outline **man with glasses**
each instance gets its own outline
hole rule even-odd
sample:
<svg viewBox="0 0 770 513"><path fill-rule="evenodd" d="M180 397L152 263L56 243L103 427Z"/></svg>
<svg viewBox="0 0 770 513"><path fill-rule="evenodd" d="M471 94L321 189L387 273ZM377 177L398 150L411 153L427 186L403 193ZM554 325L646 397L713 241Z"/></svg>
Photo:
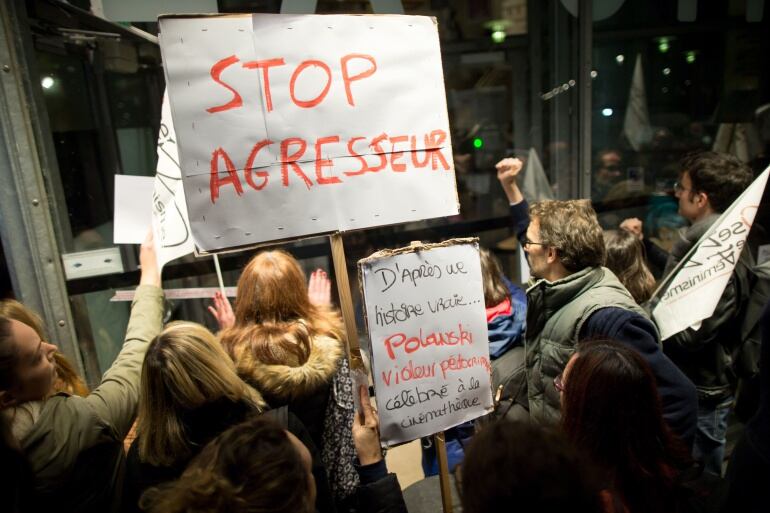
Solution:
<svg viewBox="0 0 770 513"><path fill-rule="evenodd" d="M525 344L529 411L532 419L541 423L557 423L560 417L560 397L553 381L564 369L579 340L594 338L609 338L630 345L645 357L655 373L666 419L671 427L688 443L692 442L696 420L696 392L691 382L660 350L656 328L611 271L603 267L605 252L602 230L590 202L584 200L544 201L529 206L515 181L523 163L518 159L507 158L496 164L498 178L509 200L514 229L527 255L533 283L527 291L528 306L526 340Z"/></svg>
<svg viewBox="0 0 770 513"><path fill-rule="evenodd" d="M740 342L735 323L740 311L742 298L748 295L749 290L739 290L738 284L748 282L747 278L736 279L738 274L747 272L746 258L750 258L749 252L744 252L741 257L742 264L736 266L733 276L726 287L712 317L703 321L697 330L689 328L662 342L664 351L685 373L695 384L698 391L698 423L693 456L704 464L706 470L720 476L726 439L727 417L734 399L730 373L730 349ZM637 219L626 219L620 226L634 233L644 241L649 259L664 268L664 277L670 273L720 216L752 182L753 176L751 170L739 160L731 155L712 152L702 152L685 158L681 163L680 178L673 188L679 204L679 214L692 224L683 229L669 254L642 235L643 223Z"/></svg>

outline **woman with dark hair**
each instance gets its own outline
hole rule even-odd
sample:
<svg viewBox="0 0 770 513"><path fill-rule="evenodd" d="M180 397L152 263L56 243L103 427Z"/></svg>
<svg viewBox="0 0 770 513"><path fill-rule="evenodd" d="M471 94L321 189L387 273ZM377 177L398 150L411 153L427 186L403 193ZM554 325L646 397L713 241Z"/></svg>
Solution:
<svg viewBox="0 0 770 513"><path fill-rule="evenodd" d="M315 444L320 450L335 500L340 503L352 495L358 483L358 477L353 466L355 451L351 434L354 412L352 383L344 343L344 332L341 315L328 304L318 304L310 300L305 276L297 260L284 250L259 252L245 267L239 279L234 315L234 325L220 332L221 343L234 362L239 376L259 391L271 408L286 406L307 428Z"/></svg>
<svg viewBox="0 0 770 513"><path fill-rule="evenodd" d="M458 469L457 479L463 511L467 513L497 513L503 511L512 511L548 513L603 513L599 490L591 470L579 456L578 452L558 429L521 422L500 421L489 425L476 435L468 448L464 462Z"/></svg>
<svg viewBox="0 0 770 513"><path fill-rule="evenodd" d="M606 251L606 261L605 266L611 270L626 288L638 304L642 304L649 300L655 289L655 280L647 265L644 246L637 236L624 229L604 230L604 239Z"/></svg>
<svg viewBox="0 0 770 513"><path fill-rule="evenodd" d="M689 465L687 449L672 433L662 417L660 398L657 391L654 377L647 363L637 352L613 341L594 341L581 344L565 368L564 373L556 378L554 385L562 394L562 425L567 435L577 447L588 455L599 471L609 511L636 513L676 511L681 497L680 475Z"/></svg>

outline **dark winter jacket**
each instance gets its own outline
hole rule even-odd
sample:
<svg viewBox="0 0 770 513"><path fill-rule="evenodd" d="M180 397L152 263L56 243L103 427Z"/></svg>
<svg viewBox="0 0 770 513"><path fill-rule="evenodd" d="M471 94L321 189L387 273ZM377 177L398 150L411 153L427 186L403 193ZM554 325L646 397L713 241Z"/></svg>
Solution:
<svg viewBox="0 0 770 513"><path fill-rule="evenodd" d="M364 466L355 465L360 479L360 484L357 490L357 511L368 513L408 513L396 474L389 474L384 459L376 463Z"/></svg>
<svg viewBox="0 0 770 513"><path fill-rule="evenodd" d="M770 303L765 308L761 319L762 331L762 338L760 362L760 403L758 411L748 423L743 434L731 456L727 474L729 488L727 501L724 511L729 512L737 511L750 513L767 511L770 500L770 431Z"/></svg>
<svg viewBox="0 0 770 513"><path fill-rule="evenodd" d="M664 352L695 383L700 403L717 405L732 394L734 382L730 367L730 350L738 340L740 331L737 320L741 305L741 298L748 292L739 290L739 283L733 274L722 295L712 316L704 320L698 330L688 328L663 341ZM714 214L681 231L666 264L665 273L670 273L698 240L704 235L718 218L719 214ZM735 272L743 272L739 265Z"/></svg>

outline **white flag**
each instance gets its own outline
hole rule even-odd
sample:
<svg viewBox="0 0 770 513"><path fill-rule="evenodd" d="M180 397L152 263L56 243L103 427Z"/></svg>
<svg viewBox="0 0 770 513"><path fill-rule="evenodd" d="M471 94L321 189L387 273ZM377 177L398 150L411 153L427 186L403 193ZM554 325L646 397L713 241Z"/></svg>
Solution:
<svg viewBox="0 0 770 513"><path fill-rule="evenodd" d="M660 300L654 307L652 315L658 327L662 341L689 327L697 329L702 321L710 317L714 311L745 245L766 185L770 171L769 166L720 217L687 254L654 295Z"/></svg>
<svg viewBox="0 0 770 513"><path fill-rule="evenodd" d="M530 147L527 158L526 165L521 182L521 189L524 196L530 203L538 201L555 199L554 193L535 149Z"/></svg>
<svg viewBox="0 0 770 513"><path fill-rule="evenodd" d="M187 208L183 189L176 137L171 115L167 91L163 99L161 122L157 148L158 158L153 196L152 223L158 264L161 269L167 262L194 252L194 243L190 230Z"/></svg>
<svg viewBox="0 0 770 513"><path fill-rule="evenodd" d="M636 151L640 151L643 146L650 143L652 139L652 129L650 123L643 72L642 67L641 56L637 54L624 120L623 133L629 142L630 146Z"/></svg>

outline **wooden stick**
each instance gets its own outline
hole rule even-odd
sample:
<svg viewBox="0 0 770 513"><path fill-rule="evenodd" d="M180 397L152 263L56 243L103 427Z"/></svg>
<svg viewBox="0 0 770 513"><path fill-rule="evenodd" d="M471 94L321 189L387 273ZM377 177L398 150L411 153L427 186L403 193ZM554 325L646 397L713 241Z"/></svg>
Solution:
<svg viewBox="0 0 770 513"><path fill-rule="evenodd" d="M433 435L439 467L439 473L441 492L443 511L445 513L452 513L453 508L450 477L448 467L448 460L446 451L445 436L445 432L442 431Z"/></svg>
<svg viewBox="0 0 770 513"><path fill-rule="evenodd" d="M340 233L335 233L330 236L333 263L335 271L336 280L342 314L346 330L347 346L346 348L351 368L360 368L361 364L358 335L352 298L348 275L343 242L342 237Z"/></svg>
<svg viewBox="0 0 770 513"><path fill-rule="evenodd" d="M220 291L223 297L227 297L226 294L221 270L217 254L213 254L214 263L218 280Z"/></svg>

